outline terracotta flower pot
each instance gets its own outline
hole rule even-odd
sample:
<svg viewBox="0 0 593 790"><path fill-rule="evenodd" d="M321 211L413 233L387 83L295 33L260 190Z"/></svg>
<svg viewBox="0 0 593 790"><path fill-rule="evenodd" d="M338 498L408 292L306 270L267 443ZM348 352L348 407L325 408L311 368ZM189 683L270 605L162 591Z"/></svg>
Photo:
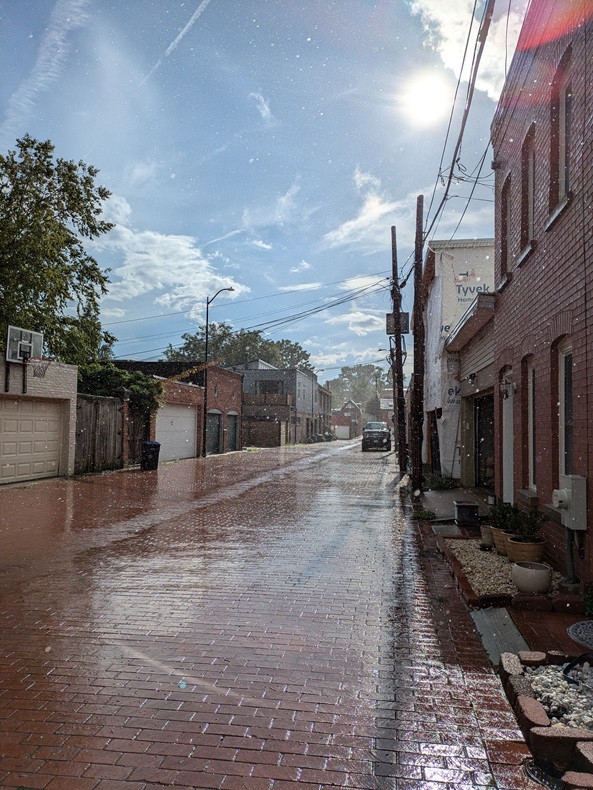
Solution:
<svg viewBox="0 0 593 790"><path fill-rule="evenodd" d="M540 563L524 561L513 563L512 570L512 581L520 592L531 593L545 593L549 590L552 580L552 569L547 565Z"/></svg>
<svg viewBox="0 0 593 790"><path fill-rule="evenodd" d="M515 537L514 533L504 531L503 534L505 544L506 552L509 561L513 562L517 561L514 550L514 544L511 543L511 540Z"/></svg>
<svg viewBox="0 0 593 790"><path fill-rule="evenodd" d="M506 542L504 536L503 530L501 528L493 527L491 529L494 543L496 550L498 554L506 556L507 555Z"/></svg>
<svg viewBox="0 0 593 790"><path fill-rule="evenodd" d="M513 562L524 562L541 563L543 558L545 545L544 539L538 538L532 538L528 541L523 541L512 536L509 540L509 548L510 552L509 556Z"/></svg>

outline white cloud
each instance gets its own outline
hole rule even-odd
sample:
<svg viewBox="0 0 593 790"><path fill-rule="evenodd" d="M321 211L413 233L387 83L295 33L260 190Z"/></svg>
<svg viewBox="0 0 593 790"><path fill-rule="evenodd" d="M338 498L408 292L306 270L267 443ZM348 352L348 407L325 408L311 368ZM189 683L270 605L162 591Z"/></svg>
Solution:
<svg viewBox="0 0 593 790"><path fill-rule="evenodd" d="M280 291L303 291L316 290L322 287L324 285L319 282L313 282L307 283L298 284L287 286L282 286L277 289Z"/></svg>
<svg viewBox="0 0 593 790"><path fill-rule="evenodd" d="M311 264L310 264L303 259L298 265L291 268L290 271L292 273L298 273L309 270L313 268Z"/></svg>
<svg viewBox="0 0 593 790"><path fill-rule="evenodd" d="M227 275L219 275L213 267L215 256L208 258L197 245L193 237L184 235L170 235L148 230L139 232L130 226L131 208L124 198L113 196L106 207L106 216L119 224L107 235L94 243L95 248L110 253L114 259L123 259L123 263L112 266L111 282L107 299L122 301L154 292L156 303L177 309L193 308L198 302L201 309L206 298L221 288L234 287L233 298L250 289Z"/></svg>
<svg viewBox="0 0 593 790"><path fill-rule="evenodd" d="M446 4L439 0L414 0L411 4L412 10L420 15L428 37L428 42L439 55L444 65L459 77L461 62L468 34L468 25L474 5L473 0L450 0ZM512 0L507 22L508 3L498 4L493 17L484 51L476 84L477 88L487 93L495 102L498 98L504 79L505 59L510 64L527 4L527 0ZM475 42L479 23L476 19L471 41ZM466 67L464 78L468 76Z"/></svg>
<svg viewBox="0 0 593 790"><path fill-rule="evenodd" d="M263 250L270 250L272 249L272 245L258 239L251 241L251 244L256 247Z"/></svg>
<svg viewBox="0 0 593 790"><path fill-rule="evenodd" d="M356 216L347 220L337 227L324 235L323 246L331 248L353 247L364 253L376 252L390 247L390 226L400 219L403 228L408 228L411 219L413 235L414 222L413 215L415 202L410 195L399 201L390 200L383 192L380 179L357 168L353 176L355 187L362 197L362 204Z"/></svg>
<svg viewBox="0 0 593 790"><path fill-rule="evenodd" d="M350 313L326 319L325 323L336 326L342 325L346 325L348 330L361 337L376 331L385 329L385 319L370 313L364 313L360 311L352 311Z"/></svg>
<svg viewBox="0 0 593 790"><path fill-rule="evenodd" d="M5 119L0 127L0 146L5 149L13 145L16 138L20 137L34 112L38 100L42 94L48 93L61 75L70 50L70 33L86 24L87 18L86 10L90 0L58 0L51 14L50 20L40 45L34 65L29 75L12 95L9 100Z"/></svg>
<svg viewBox="0 0 593 790"><path fill-rule="evenodd" d="M269 227L290 225L295 224L300 221L297 211L296 198L300 190L300 186L295 182L285 193L277 197L274 202L267 206L263 206L244 210L243 215L243 226L247 229L252 229L260 227Z"/></svg>
<svg viewBox="0 0 593 790"><path fill-rule="evenodd" d="M269 103L260 92L252 92L248 96L254 100L262 118L267 125L273 125L276 121L270 109Z"/></svg>
<svg viewBox="0 0 593 790"><path fill-rule="evenodd" d="M378 284L383 280L387 281L389 278L379 278L376 276L360 275L358 276L354 276L349 278L339 285L339 289L347 291L368 288Z"/></svg>

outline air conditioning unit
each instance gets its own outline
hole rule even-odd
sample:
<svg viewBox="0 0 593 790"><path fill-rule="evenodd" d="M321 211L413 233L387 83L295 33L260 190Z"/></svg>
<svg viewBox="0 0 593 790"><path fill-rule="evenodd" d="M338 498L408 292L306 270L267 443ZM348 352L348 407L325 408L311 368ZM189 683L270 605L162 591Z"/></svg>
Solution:
<svg viewBox="0 0 593 790"><path fill-rule="evenodd" d="M575 475L560 475L559 481L560 487L552 492L552 503L554 507L560 510L562 523L569 529L581 531L587 529L587 509L586 478Z"/></svg>

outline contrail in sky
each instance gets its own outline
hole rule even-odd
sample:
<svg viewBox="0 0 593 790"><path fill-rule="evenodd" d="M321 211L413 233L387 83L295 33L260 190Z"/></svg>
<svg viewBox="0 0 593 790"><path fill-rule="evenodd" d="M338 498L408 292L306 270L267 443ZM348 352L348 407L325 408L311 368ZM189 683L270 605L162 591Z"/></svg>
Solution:
<svg viewBox="0 0 593 790"><path fill-rule="evenodd" d="M88 18L86 11L90 0L58 0L53 8L38 49L35 61L28 75L9 98L4 118L0 126L0 144L2 148L8 147L23 130L35 108L39 97L49 92L61 75L71 47L70 37L73 31L84 26Z"/></svg>
<svg viewBox="0 0 593 790"><path fill-rule="evenodd" d="M195 22L201 15L212 0L202 0L202 1L185 26L174 40L169 46L165 52L164 57L168 57L176 48L181 41L189 31ZM149 78L160 66L163 59L159 58L157 62L146 76L142 80L141 84L144 84Z"/></svg>

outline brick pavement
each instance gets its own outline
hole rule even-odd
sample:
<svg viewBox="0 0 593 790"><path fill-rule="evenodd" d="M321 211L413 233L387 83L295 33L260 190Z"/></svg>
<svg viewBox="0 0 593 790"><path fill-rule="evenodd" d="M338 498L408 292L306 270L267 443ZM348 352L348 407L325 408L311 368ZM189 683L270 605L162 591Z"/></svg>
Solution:
<svg viewBox="0 0 593 790"><path fill-rule="evenodd" d="M334 444L245 453L167 465L155 472L125 472L0 490L0 534L4 547L0 589L0 786L60 790L151 790L155 788L283 788L296 783L307 788L335 787L454 790L483 787L517 790L536 788L519 766L528 753L504 695L428 529L414 524L393 488L393 455L360 453L359 445Z"/></svg>

